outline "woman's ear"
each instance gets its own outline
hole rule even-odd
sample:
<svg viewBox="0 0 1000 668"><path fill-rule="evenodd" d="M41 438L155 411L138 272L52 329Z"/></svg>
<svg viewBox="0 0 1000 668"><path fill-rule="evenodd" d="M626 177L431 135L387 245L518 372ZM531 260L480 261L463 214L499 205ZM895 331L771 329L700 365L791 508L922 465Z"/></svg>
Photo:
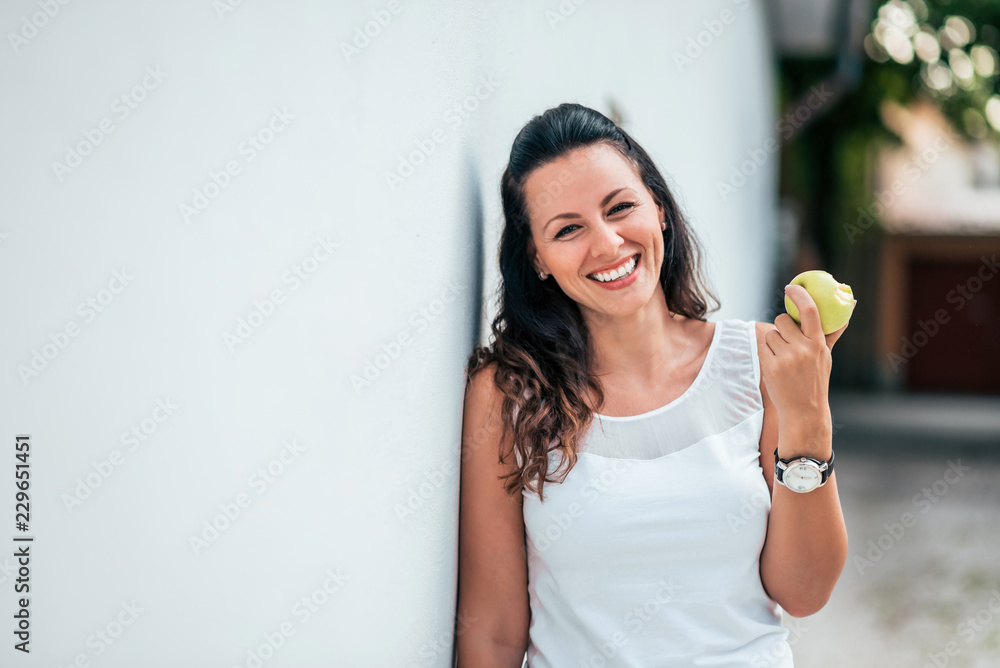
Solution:
<svg viewBox="0 0 1000 668"><path fill-rule="evenodd" d="M544 272L549 273L538 255L533 239L529 239L527 246L528 255L532 264L535 273Z"/></svg>

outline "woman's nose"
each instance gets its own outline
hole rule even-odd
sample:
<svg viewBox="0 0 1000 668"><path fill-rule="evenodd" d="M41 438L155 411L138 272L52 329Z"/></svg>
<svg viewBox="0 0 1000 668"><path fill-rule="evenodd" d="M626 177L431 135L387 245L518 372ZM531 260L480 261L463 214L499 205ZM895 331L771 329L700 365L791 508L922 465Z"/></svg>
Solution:
<svg viewBox="0 0 1000 668"><path fill-rule="evenodd" d="M600 218L594 228L595 232L591 246L591 252L594 257L598 257L611 255L615 255L623 240L616 230L615 226Z"/></svg>

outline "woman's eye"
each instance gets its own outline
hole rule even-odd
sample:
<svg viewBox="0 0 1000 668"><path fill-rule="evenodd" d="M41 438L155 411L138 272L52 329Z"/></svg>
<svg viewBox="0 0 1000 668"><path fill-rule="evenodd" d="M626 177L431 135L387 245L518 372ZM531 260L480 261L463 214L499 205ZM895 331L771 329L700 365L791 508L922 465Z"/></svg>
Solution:
<svg viewBox="0 0 1000 668"><path fill-rule="evenodd" d="M635 204L634 202L622 202L613 207L609 212L609 214L614 214L626 209L634 208ZM562 237L567 230L578 227L577 225L568 225L560 230L555 236L556 239Z"/></svg>

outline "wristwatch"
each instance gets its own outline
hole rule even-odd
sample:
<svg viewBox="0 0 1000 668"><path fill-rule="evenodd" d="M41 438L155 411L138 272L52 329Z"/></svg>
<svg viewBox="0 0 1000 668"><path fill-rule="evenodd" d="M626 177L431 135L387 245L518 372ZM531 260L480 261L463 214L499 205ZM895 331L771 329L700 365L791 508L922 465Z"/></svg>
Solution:
<svg viewBox="0 0 1000 668"><path fill-rule="evenodd" d="M801 493L810 492L824 485L832 473L834 466L834 455L832 451L828 463L810 457L802 456L789 459L778 459L776 447L774 454L775 458L775 479L790 490Z"/></svg>

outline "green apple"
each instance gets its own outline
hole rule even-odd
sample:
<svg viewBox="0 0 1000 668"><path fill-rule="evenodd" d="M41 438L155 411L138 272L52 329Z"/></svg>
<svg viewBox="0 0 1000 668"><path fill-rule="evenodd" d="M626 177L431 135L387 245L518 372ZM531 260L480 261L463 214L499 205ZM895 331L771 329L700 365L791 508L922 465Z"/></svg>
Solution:
<svg viewBox="0 0 1000 668"><path fill-rule="evenodd" d="M820 270L811 270L799 274L789 283L803 286L816 303L819 312L823 333L829 334L838 330L848 323L854 309L854 296L850 286L839 282L828 272ZM786 295L784 299L786 310L796 323L801 324L798 309L791 299Z"/></svg>

